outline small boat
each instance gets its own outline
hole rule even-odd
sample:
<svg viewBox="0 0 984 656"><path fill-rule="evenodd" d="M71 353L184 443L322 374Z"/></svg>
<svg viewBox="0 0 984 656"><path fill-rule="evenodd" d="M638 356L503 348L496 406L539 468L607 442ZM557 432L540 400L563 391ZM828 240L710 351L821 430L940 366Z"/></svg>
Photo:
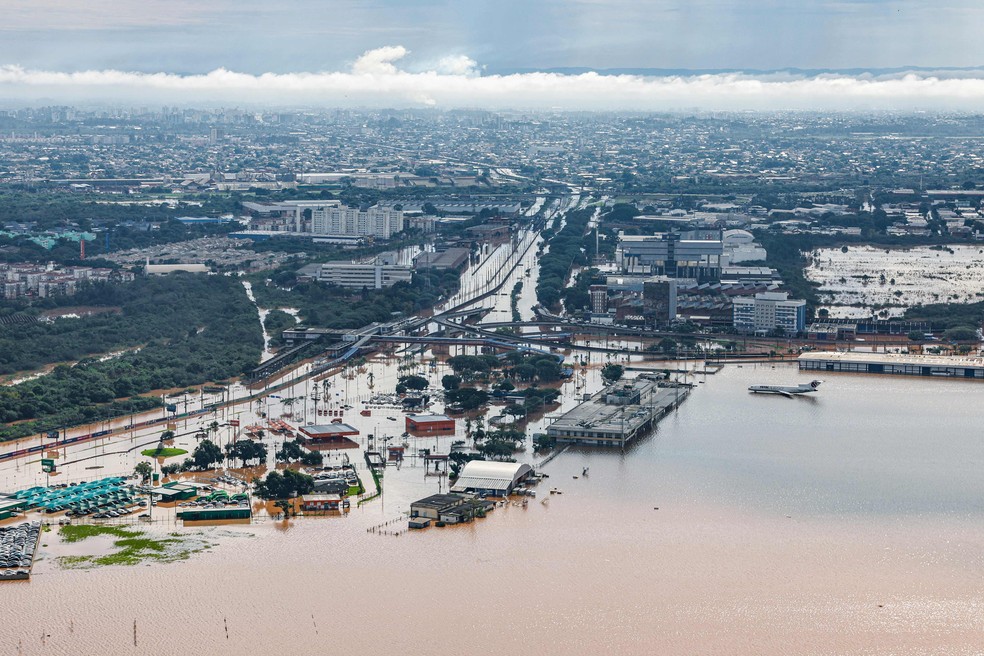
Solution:
<svg viewBox="0 0 984 656"><path fill-rule="evenodd" d="M371 416L371 410L365 409L360 412L361 417L362 416L367 417Z"/></svg>
<svg viewBox="0 0 984 656"><path fill-rule="evenodd" d="M340 424L342 423L342 419L340 418L335 418L331 420L332 425L333 424Z"/></svg>

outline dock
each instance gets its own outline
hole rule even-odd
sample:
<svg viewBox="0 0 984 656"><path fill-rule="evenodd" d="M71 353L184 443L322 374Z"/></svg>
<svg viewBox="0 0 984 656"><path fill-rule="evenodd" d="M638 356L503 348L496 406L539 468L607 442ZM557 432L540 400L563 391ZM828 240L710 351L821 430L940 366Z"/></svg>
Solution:
<svg viewBox="0 0 984 656"><path fill-rule="evenodd" d="M685 400L691 391L691 386L665 381L657 376L644 374L635 379L614 384L597 393L552 423L547 430L548 435L555 438L558 444L576 444L625 448L626 444L654 429L659 420Z"/></svg>

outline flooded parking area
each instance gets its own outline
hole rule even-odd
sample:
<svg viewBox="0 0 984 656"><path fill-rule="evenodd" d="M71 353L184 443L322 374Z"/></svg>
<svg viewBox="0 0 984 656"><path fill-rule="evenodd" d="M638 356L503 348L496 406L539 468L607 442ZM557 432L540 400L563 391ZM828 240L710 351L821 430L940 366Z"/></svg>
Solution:
<svg viewBox="0 0 984 656"><path fill-rule="evenodd" d="M811 264L804 270L807 279L820 284L819 292L825 300L825 306L833 318L891 317L901 316L906 308L914 305L951 302L968 303L984 300L984 246L962 244L939 247L919 247L903 249L889 249L870 246L849 246L845 252L839 248L818 249L810 254Z"/></svg>

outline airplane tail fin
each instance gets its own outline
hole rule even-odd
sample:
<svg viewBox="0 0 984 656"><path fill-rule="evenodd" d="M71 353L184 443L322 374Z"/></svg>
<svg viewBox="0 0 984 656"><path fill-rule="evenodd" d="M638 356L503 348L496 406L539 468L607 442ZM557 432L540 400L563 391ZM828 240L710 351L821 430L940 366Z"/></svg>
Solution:
<svg viewBox="0 0 984 656"><path fill-rule="evenodd" d="M815 390L820 386L823 381L821 380L815 380L810 383L810 387Z"/></svg>

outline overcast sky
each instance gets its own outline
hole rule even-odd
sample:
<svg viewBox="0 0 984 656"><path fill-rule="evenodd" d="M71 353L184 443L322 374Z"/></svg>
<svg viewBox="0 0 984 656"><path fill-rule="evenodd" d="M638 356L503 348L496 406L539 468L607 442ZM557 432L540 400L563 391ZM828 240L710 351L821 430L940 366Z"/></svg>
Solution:
<svg viewBox="0 0 984 656"><path fill-rule="evenodd" d="M822 104L906 106L916 103L964 105L982 100L980 79L940 82L924 72L907 81L843 78L837 87L828 80L753 80L719 77L656 83L632 78L553 77L499 74L563 67L697 69L964 67L984 65L984 2L978 0L305 0L0 0L0 93L12 98L141 97L192 101L203 98L276 102L263 93L278 94L285 104L304 99L327 104L468 105L476 100L496 106L569 106L579 93L605 93L610 97L584 100L586 107L656 108L678 104L730 106L800 106L815 97Z"/></svg>

